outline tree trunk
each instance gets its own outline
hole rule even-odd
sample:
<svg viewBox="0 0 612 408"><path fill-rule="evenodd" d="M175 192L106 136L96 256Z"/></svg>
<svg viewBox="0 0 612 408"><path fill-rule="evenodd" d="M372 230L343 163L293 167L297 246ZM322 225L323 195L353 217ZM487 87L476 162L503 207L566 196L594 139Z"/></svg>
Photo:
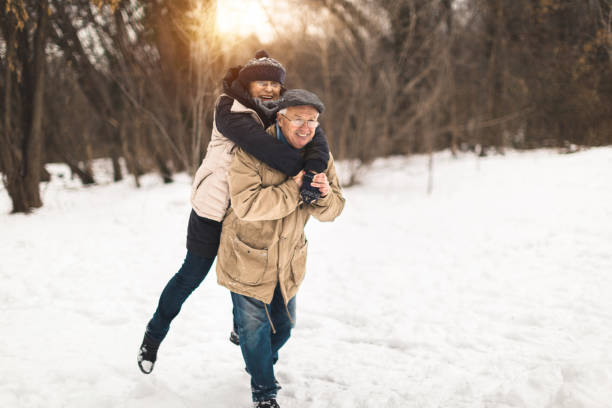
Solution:
<svg viewBox="0 0 612 408"><path fill-rule="evenodd" d="M95 181L92 174L82 169L76 164L73 161L65 160L65 162L69 167L72 173L77 175L81 181L83 185L88 185L95 184Z"/></svg>
<svg viewBox="0 0 612 408"><path fill-rule="evenodd" d="M173 182L172 173L166 162L165 156L164 156L159 147L159 143L153 135L153 130L152 132L149 126L147 130L149 140L148 144L152 150L154 162L157 167L162 178L164 183L168 184Z"/></svg>
<svg viewBox="0 0 612 408"><path fill-rule="evenodd" d="M487 118L491 120L501 116L500 106L503 89L503 65L501 59L502 50L503 45L502 41L504 18L502 0L496 0L493 4L492 9L489 16L487 34L488 47L487 51L488 57L487 90ZM498 152L503 152L504 142L502 125L497 125L491 127L488 131L491 135L484 140L488 140L487 144L496 148Z"/></svg>
<svg viewBox="0 0 612 408"><path fill-rule="evenodd" d="M3 181L12 202L12 212L15 213L21 212L26 213L30 210L28 205L20 170L22 167L21 152L15 145L14 139L20 140L16 135L17 130L13 131L11 119L12 115L12 100L13 76L11 70L7 68L5 72L4 83L4 103L5 107L2 130L0 134L1 139L0 150L2 166L5 170ZM13 25L10 29L7 41L7 49L6 53L7 67L11 64L14 57L15 45L16 25ZM11 16L10 19L14 20Z"/></svg>
<svg viewBox="0 0 612 408"><path fill-rule="evenodd" d="M10 12L3 16L6 35L6 65L4 81L4 115L1 135L0 158L5 171L3 180L13 205L13 213L21 212L26 213L42 205L39 188L42 166L41 161L42 127L45 63L44 51L45 47L47 19L47 1L43 0L38 7L38 20L33 42L33 58L26 52L30 47L28 33L31 27L23 27L24 32L20 35L16 19ZM18 86L26 82L29 86Z"/></svg>
<svg viewBox="0 0 612 408"><path fill-rule="evenodd" d="M32 208L40 208L43 204L40 195L40 181L42 162L42 122L44 107L45 66L46 58L45 51L47 34L48 8L47 0L41 0L38 9L39 16L34 41L33 80L32 79L33 89L31 123L25 149L25 175L24 179L25 189L28 200L28 205Z"/></svg>
<svg viewBox="0 0 612 408"><path fill-rule="evenodd" d="M94 173L92 165L93 157L93 152L90 132L89 129L85 129L83 136L84 144L84 148L85 158L83 167L85 172L92 176L91 177L92 183L96 183L95 182L93 177Z"/></svg>
<svg viewBox="0 0 612 408"><path fill-rule="evenodd" d="M123 180L123 175L119 160L120 158L119 146L118 146L113 137L111 149L110 154L112 163L113 173L113 180L116 182Z"/></svg>
<svg viewBox="0 0 612 408"><path fill-rule="evenodd" d="M450 148L453 156L457 157L459 139L458 135L457 116L457 106L456 85L454 61L452 52L455 35L454 37L453 16L453 0L443 0L442 2L446 16L446 23L447 33L446 44L444 45L446 74L448 82L448 96L447 94L448 101L450 128L451 137L450 138Z"/></svg>
<svg viewBox="0 0 612 408"><path fill-rule="evenodd" d="M2 142L0 145L0 159L4 170L3 181L12 201L13 207L13 212L25 212L26 208L25 203L25 198L19 182L19 153L15 147L11 139L12 131L12 125L11 121L12 113L12 89L13 81L11 69L7 68L12 65L15 51L15 38L17 29L14 17L8 15L5 23L8 27L7 31L6 46L6 63L7 67L4 73L4 93L3 97L4 111L3 121L0 136Z"/></svg>
<svg viewBox="0 0 612 408"><path fill-rule="evenodd" d="M122 115L119 131L119 135L121 142L121 146L122 154L126 163L127 168L129 173L131 173L134 177L136 187L139 188L141 187L139 179L138 169L136 168L139 167L135 164L136 160L134 156L130 150L128 138L128 128L129 124L128 120L127 109L123 108Z"/></svg>

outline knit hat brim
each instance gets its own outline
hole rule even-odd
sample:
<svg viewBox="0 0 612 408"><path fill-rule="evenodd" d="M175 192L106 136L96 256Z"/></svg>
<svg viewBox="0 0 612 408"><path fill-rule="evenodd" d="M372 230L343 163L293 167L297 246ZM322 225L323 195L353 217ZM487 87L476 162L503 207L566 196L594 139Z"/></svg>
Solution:
<svg viewBox="0 0 612 408"><path fill-rule="evenodd" d="M256 53L255 58L250 60L240 71L238 76L240 81L246 86L253 81L274 81L284 85L286 71L282 64L269 56L264 50L261 50Z"/></svg>
<svg viewBox="0 0 612 408"><path fill-rule="evenodd" d="M239 79L244 85L248 85L249 82L256 81L274 81L283 84L285 80L285 71L277 67L267 66L255 66L245 67L239 74Z"/></svg>

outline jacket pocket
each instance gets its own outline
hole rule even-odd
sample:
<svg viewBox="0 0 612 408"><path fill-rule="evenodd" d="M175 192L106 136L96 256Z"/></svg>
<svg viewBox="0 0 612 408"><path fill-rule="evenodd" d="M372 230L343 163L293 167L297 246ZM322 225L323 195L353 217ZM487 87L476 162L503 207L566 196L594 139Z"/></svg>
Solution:
<svg viewBox="0 0 612 408"><path fill-rule="evenodd" d="M301 247L296 248L291 264L292 278L295 286L299 286L302 282L305 276L306 266L306 262L308 242L306 239Z"/></svg>
<svg viewBox="0 0 612 408"><path fill-rule="evenodd" d="M233 277L238 281L245 284L252 285L258 284L262 279L266 270L268 261L268 249L257 249L250 246L242 241L235 235L233 238L233 248L236 261L236 275Z"/></svg>

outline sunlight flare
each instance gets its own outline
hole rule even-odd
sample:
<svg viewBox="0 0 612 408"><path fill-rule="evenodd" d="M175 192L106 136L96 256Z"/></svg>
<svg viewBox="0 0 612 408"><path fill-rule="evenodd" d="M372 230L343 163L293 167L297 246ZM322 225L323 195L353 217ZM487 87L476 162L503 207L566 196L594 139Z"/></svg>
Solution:
<svg viewBox="0 0 612 408"><path fill-rule="evenodd" d="M274 9L269 2L264 1L250 0L237 1L233 0L218 1L216 20L218 33L222 35L227 34L231 34L240 37L247 37L254 34L263 42L269 42L274 38L275 34L270 18L270 14Z"/></svg>

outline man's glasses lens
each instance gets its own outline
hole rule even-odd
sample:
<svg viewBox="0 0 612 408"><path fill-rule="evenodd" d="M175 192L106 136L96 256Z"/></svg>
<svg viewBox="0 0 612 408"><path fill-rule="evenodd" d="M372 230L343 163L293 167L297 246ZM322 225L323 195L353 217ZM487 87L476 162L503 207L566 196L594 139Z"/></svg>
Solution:
<svg viewBox="0 0 612 408"><path fill-rule="evenodd" d="M305 123L307 123L307 126L312 129L316 128L318 126L319 122L317 121L311 121L313 120L306 121L299 119L295 119L297 120L292 120L290 121L292 125L296 127L300 127Z"/></svg>
<svg viewBox="0 0 612 408"><path fill-rule="evenodd" d="M305 123L306 123L308 127L312 129L316 128L319 124L319 122L318 121L310 120L307 121L300 119L291 120L285 115L281 113L281 115L288 119L292 126L296 127L300 127Z"/></svg>

